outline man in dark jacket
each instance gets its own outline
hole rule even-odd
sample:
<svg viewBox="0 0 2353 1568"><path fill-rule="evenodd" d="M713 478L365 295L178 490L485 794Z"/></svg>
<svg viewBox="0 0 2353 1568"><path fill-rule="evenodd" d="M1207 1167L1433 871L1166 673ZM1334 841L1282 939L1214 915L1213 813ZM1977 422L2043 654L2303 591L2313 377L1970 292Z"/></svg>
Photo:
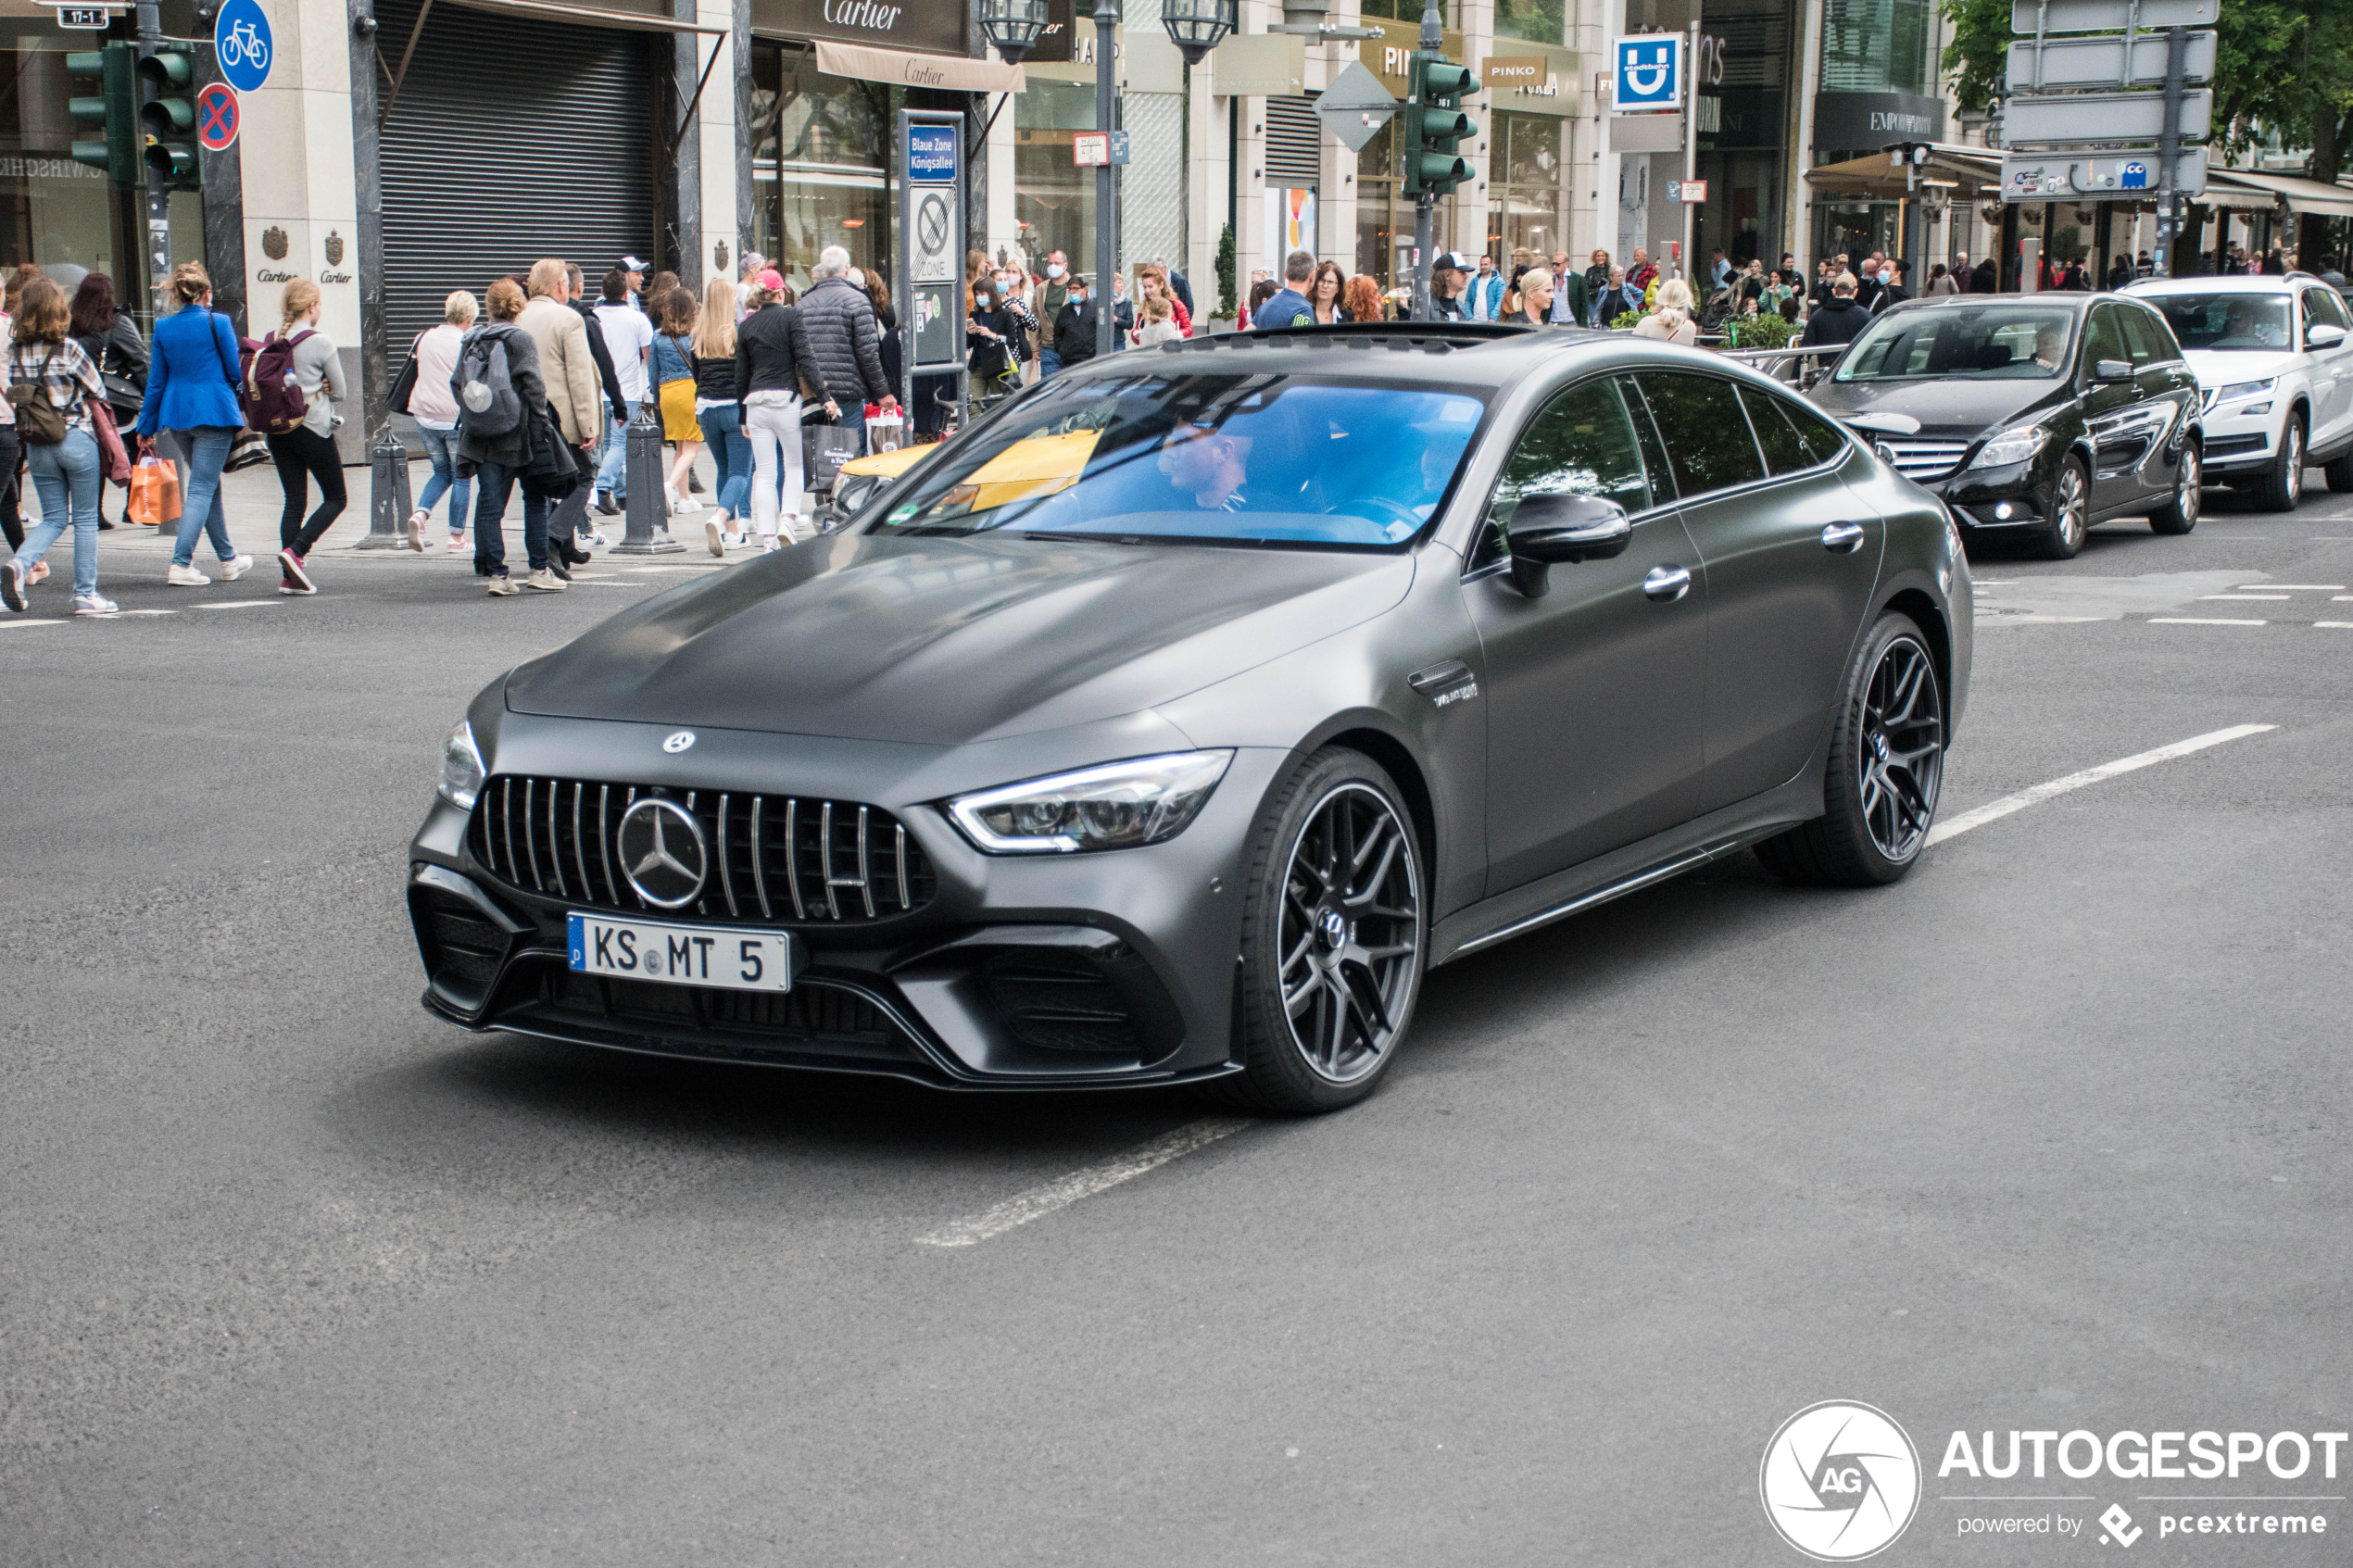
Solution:
<svg viewBox="0 0 2353 1568"><path fill-rule="evenodd" d="M824 382L844 405L875 403L887 413L899 407L881 360L879 326L865 290L850 281L851 259L845 246L829 245L822 249L812 272L816 281L799 304L812 357L823 371Z"/></svg>
<svg viewBox="0 0 2353 1568"><path fill-rule="evenodd" d="M1072 280L1065 302L1054 320L1053 332L1054 347L1063 367L1067 368L1093 358L1096 351L1099 310L1092 298L1091 274L1080 274Z"/></svg>
<svg viewBox="0 0 2353 1568"><path fill-rule="evenodd" d="M1998 287L1998 272L1994 259L1989 256L1980 260L1973 270L1969 290L1972 294L1991 294L1996 292Z"/></svg>
<svg viewBox="0 0 2353 1568"><path fill-rule="evenodd" d="M1869 313L1875 315L1914 297L1906 283L1910 267L1909 261L1898 258L1884 263L1881 270L1882 285L1876 298L1870 303Z"/></svg>
<svg viewBox="0 0 2353 1568"><path fill-rule="evenodd" d="M1848 344L1869 323L1870 313L1856 302L1856 283L1852 274L1842 273L1833 281L1831 300L1812 312L1800 342L1800 347L1830 346Z"/></svg>
<svg viewBox="0 0 2353 1568"><path fill-rule="evenodd" d="M1189 316L1197 314L1189 280L1173 267L1164 257L1154 257L1152 264L1162 270L1168 278L1171 290Z"/></svg>

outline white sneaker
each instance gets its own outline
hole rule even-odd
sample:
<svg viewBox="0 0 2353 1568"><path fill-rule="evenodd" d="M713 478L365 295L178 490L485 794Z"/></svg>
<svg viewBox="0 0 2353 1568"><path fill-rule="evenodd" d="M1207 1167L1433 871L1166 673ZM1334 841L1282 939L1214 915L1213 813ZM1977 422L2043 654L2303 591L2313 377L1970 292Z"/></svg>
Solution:
<svg viewBox="0 0 2353 1568"><path fill-rule="evenodd" d="M412 551L420 552L423 551L422 530L429 514L421 508L412 512L406 521L403 533L405 546Z"/></svg>
<svg viewBox="0 0 2353 1568"><path fill-rule="evenodd" d="M592 530L585 534L578 536L581 548L592 550L609 548L610 543L607 537L598 530Z"/></svg>
<svg viewBox="0 0 2353 1568"><path fill-rule="evenodd" d="M25 571L21 563L12 560L0 567L0 600L9 611L22 612L29 607L25 593Z"/></svg>
<svg viewBox="0 0 2353 1568"><path fill-rule="evenodd" d="M228 560L218 563L219 581L225 582L234 581L251 570L254 563L251 556L240 554Z"/></svg>
<svg viewBox="0 0 2353 1568"><path fill-rule="evenodd" d="M94 594L86 596L76 596L74 602L74 615L79 616L109 616L120 612L119 604L99 595Z"/></svg>
<svg viewBox="0 0 2353 1568"><path fill-rule="evenodd" d="M173 564L168 568L166 582L167 585L194 587L210 585L213 580L192 566Z"/></svg>
<svg viewBox="0 0 2353 1568"><path fill-rule="evenodd" d="M547 593L560 593L567 589L568 584L548 569L542 569L527 577L522 585L526 589Z"/></svg>
<svg viewBox="0 0 2353 1568"><path fill-rule="evenodd" d="M716 521L705 522L705 532L708 547L712 557L724 557L725 549L725 535L720 524Z"/></svg>
<svg viewBox="0 0 2353 1568"><path fill-rule="evenodd" d="M447 548L451 553L459 553L468 549L468 539L463 530L449 533Z"/></svg>
<svg viewBox="0 0 2353 1568"><path fill-rule="evenodd" d="M783 546L775 535L763 535L761 540L760 546L761 553L774 553L779 551Z"/></svg>
<svg viewBox="0 0 2353 1568"><path fill-rule="evenodd" d="M678 491L673 486L664 484L667 514L674 516L683 515L686 508L683 504Z"/></svg>

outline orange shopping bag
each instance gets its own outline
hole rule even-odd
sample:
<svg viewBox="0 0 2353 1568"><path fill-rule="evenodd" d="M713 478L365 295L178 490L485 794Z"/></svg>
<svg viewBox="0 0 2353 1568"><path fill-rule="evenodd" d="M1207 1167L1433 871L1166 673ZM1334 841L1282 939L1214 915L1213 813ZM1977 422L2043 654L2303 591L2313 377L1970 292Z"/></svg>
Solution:
<svg viewBox="0 0 2353 1568"><path fill-rule="evenodd" d="M179 520L182 510L180 488L174 465L151 454L141 458L134 467L130 480L127 516L132 522L155 527Z"/></svg>

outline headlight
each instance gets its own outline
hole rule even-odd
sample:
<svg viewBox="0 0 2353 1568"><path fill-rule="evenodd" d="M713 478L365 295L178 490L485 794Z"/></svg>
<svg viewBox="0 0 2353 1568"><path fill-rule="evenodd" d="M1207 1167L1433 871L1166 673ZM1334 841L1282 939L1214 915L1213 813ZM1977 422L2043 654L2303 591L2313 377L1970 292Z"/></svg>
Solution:
<svg viewBox="0 0 2353 1568"><path fill-rule="evenodd" d="M2216 394L2215 402L2220 403L2239 400L2273 392L2277 378L2267 378L2262 380L2225 385Z"/></svg>
<svg viewBox="0 0 2353 1568"><path fill-rule="evenodd" d="M1231 761L1231 750L1209 750L1138 759L1025 782L954 798L948 804L951 817L975 846L990 853L1044 853L1121 848L1161 842L1178 834L1193 820Z"/></svg>
<svg viewBox="0 0 2353 1568"><path fill-rule="evenodd" d="M1969 466L1973 469L2004 467L2027 461L2034 456L2048 436L2047 428L2036 424L2002 431L1986 442Z"/></svg>
<svg viewBox="0 0 2353 1568"><path fill-rule="evenodd" d="M470 809L475 803L484 779L484 769L468 721L461 721L447 738L442 748L438 795L454 805Z"/></svg>

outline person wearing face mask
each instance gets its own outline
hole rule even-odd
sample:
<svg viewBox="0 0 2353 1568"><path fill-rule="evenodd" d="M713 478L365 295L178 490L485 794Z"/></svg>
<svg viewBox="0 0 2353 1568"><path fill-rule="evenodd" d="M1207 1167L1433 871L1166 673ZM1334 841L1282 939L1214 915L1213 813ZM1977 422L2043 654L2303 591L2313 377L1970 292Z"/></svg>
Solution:
<svg viewBox="0 0 2353 1568"><path fill-rule="evenodd" d="M1049 254L1044 276L1037 289L1037 315L1041 321L1057 324L1072 291L1072 282L1065 252L1056 250ZM1041 344L1039 380L1049 377L1063 367L1064 359L1059 349L1059 328L1048 333L1050 340Z"/></svg>
<svg viewBox="0 0 2353 1568"><path fill-rule="evenodd" d="M1011 342L1017 330L1017 323L1000 300L991 276L986 274L971 287L966 333L972 399L978 407L1016 382L1019 370Z"/></svg>
<svg viewBox="0 0 2353 1568"><path fill-rule="evenodd" d="M1091 297L1090 278L1082 274L1073 280L1064 304L1055 319L1053 338L1056 353L1062 365L1075 365L1093 358L1096 352L1098 308Z"/></svg>

